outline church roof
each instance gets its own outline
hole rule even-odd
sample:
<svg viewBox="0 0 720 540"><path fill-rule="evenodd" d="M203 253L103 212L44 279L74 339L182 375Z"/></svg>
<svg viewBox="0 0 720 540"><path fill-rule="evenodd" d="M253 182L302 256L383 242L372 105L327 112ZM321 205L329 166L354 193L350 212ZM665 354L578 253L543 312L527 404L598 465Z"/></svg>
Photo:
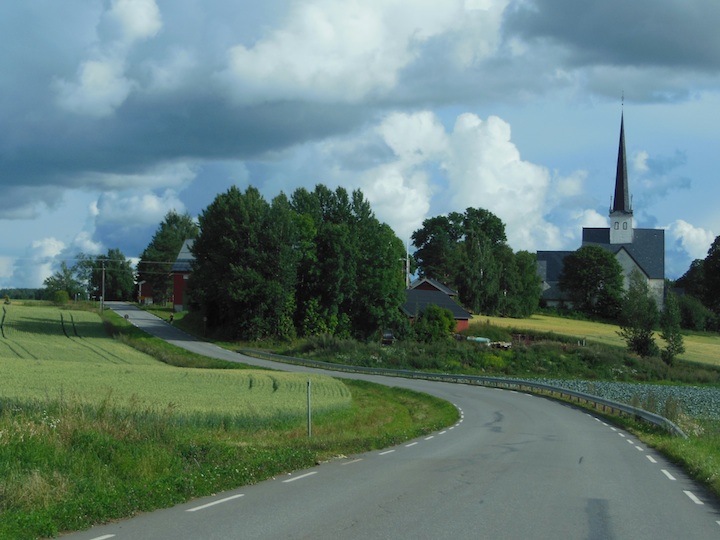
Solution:
<svg viewBox="0 0 720 540"><path fill-rule="evenodd" d="M192 271L192 265L195 259L195 258L191 251L194 240L192 239L187 239L183 244L176 260L173 264L171 271L173 273L188 273Z"/></svg>
<svg viewBox="0 0 720 540"><path fill-rule="evenodd" d="M664 279L665 275L664 266L664 229L633 229L633 243L623 244L610 244L610 228L583 228L582 245L597 245L615 254L623 248L650 279Z"/></svg>
<svg viewBox="0 0 720 540"><path fill-rule="evenodd" d="M621 118L621 123L619 144L617 165L615 187L611 213L615 213L632 214L632 207L629 192L629 187L627 173L627 165L624 135L624 114Z"/></svg>
<svg viewBox="0 0 720 540"><path fill-rule="evenodd" d="M537 251L538 272L543 281L548 282L557 282L564 266L564 260L566 256L575 252L571 251Z"/></svg>

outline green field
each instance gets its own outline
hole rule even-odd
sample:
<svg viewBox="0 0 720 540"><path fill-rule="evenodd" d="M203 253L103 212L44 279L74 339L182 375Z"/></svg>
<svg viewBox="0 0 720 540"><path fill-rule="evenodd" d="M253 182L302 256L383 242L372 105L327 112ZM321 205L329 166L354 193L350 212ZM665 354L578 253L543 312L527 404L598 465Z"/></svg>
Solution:
<svg viewBox="0 0 720 540"><path fill-rule="evenodd" d="M488 321L493 325L522 330L529 330L541 332L553 332L557 334L575 337L608 345L626 348L626 344L617 333L619 327L615 325L588 321L569 319L545 315L536 314L526 319L516 319L496 317L480 316L474 317L472 322L481 323ZM716 365L720 365L720 335L685 335L684 340L686 352L679 357L688 361ZM657 342L660 347L664 347L664 341L656 335Z"/></svg>
<svg viewBox="0 0 720 540"><path fill-rule="evenodd" d="M0 344L0 398L21 399L68 399L72 401L98 404L110 400L116 405L159 411L169 408L179 413L206 413L267 418L303 415L307 406L307 381L311 380L313 410L319 411L350 407L351 393L341 381L320 375L305 375L259 370L221 370L178 368L166 365L118 341L109 339L99 316L94 313L48 307L11 305L5 307Z"/></svg>

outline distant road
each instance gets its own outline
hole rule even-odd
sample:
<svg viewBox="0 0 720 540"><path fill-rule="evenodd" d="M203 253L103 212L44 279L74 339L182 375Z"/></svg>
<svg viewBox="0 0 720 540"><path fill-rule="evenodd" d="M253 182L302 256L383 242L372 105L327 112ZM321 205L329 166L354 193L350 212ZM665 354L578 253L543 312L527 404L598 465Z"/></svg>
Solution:
<svg viewBox="0 0 720 540"><path fill-rule="evenodd" d="M720 538L720 504L672 464L627 433L568 405L516 392L447 383L327 372L335 377L358 378L430 393L454 403L462 412L462 421L448 429L387 449L339 459L278 478L68 536L71 540L108 539L126 540L315 539L589 539L675 540ZM154 316L127 304L106 304L148 332L194 352L223 359L291 371L319 371L246 357L196 340Z"/></svg>

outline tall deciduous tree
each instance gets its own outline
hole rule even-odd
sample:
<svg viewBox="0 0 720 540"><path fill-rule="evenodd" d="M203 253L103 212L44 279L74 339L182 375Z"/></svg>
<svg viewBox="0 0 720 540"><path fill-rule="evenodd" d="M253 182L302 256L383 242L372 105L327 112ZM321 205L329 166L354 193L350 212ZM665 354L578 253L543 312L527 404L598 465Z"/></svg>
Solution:
<svg viewBox="0 0 720 540"><path fill-rule="evenodd" d="M124 301L132 300L134 296L135 284L134 274L131 264L120 250L116 248L110 248L106 255L91 256L80 253L78 257L79 261L74 267L78 273L87 284L87 290L92 297L113 301L113 300Z"/></svg>
<svg viewBox="0 0 720 540"><path fill-rule="evenodd" d="M706 306L715 312L715 314L720 316L720 236L717 236L709 249L703 265L704 282L703 301Z"/></svg>
<svg viewBox="0 0 720 540"><path fill-rule="evenodd" d="M65 291L70 299L74 299L77 295L82 294L84 299L84 291L81 282L77 279L75 270L71 268L63 261L59 270L44 280L44 285L47 298L53 298L59 291Z"/></svg>
<svg viewBox="0 0 720 540"><path fill-rule="evenodd" d="M413 233L412 238L417 250L414 255L420 275L432 278L457 289L460 302L473 312L521 317L530 315L537 306L541 291L534 260L524 255L518 258L506 243L505 225L497 216L485 209L479 208L469 208L462 214L455 212L448 215L430 218L423 222L423 227Z"/></svg>
<svg viewBox="0 0 720 540"><path fill-rule="evenodd" d="M172 266L185 240L196 238L198 231L198 226L188 213L178 214L174 209L166 214L150 242L140 256L140 260L138 264L138 283L145 281L149 285L153 293L154 303L164 303L170 298L172 286L172 279L170 274Z"/></svg>
<svg viewBox="0 0 720 540"><path fill-rule="evenodd" d="M560 286L563 291L567 292L575 307L587 313L611 319L615 319L618 315L623 289L622 269L613 254L598 246L584 246L565 257L563 268L560 277Z"/></svg>

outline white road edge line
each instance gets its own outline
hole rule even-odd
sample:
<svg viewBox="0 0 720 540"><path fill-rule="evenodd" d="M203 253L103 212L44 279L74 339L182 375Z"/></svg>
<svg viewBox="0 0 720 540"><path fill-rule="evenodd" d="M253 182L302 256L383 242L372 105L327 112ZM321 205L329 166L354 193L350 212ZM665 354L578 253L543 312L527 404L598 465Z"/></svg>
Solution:
<svg viewBox="0 0 720 540"><path fill-rule="evenodd" d="M435 437L433 436L429 436L424 439L425 440L429 440Z"/></svg>
<svg viewBox="0 0 720 540"><path fill-rule="evenodd" d="M682 491L696 504L699 505L703 505L704 503L696 496L691 492L686 490Z"/></svg>
<svg viewBox="0 0 720 540"><path fill-rule="evenodd" d="M647 459L652 463L656 464L657 462L652 456L648 455L646 455Z"/></svg>
<svg viewBox="0 0 720 540"><path fill-rule="evenodd" d="M661 472L670 480L675 481L676 479L671 473L664 469L661 469Z"/></svg>
<svg viewBox="0 0 720 540"><path fill-rule="evenodd" d="M392 450L388 450L383 452L380 452L379 455L386 455L395 452L395 451L393 448Z"/></svg>
<svg viewBox="0 0 720 540"><path fill-rule="evenodd" d="M188 512L193 512L201 510L235 499L239 498L244 496L244 494L238 494L218 500L199 506L186 510Z"/></svg>
<svg viewBox="0 0 720 540"><path fill-rule="evenodd" d="M413 442L405 445L406 448L414 446L418 444L418 442Z"/></svg>
<svg viewBox="0 0 720 540"><path fill-rule="evenodd" d="M283 483L289 483L298 480L317 474L317 471L313 471L315 472L310 472L299 476L284 480L283 479Z"/></svg>
<svg viewBox="0 0 720 540"><path fill-rule="evenodd" d="M642 452L643 451L645 450L641 447L636 445L635 447L637 450Z"/></svg>
<svg viewBox="0 0 720 540"><path fill-rule="evenodd" d="M107 539L115 537L115 535L113 534L109 534L107 535L101 536L91 539L92 540L107 540Z"/></svg>
<svg viewBox="0 0 720 540"><path fill-rule="evenodd" d="M362 458L358 458L347 462L342 463L343 466L353 464L362 461Z"/></svg>

